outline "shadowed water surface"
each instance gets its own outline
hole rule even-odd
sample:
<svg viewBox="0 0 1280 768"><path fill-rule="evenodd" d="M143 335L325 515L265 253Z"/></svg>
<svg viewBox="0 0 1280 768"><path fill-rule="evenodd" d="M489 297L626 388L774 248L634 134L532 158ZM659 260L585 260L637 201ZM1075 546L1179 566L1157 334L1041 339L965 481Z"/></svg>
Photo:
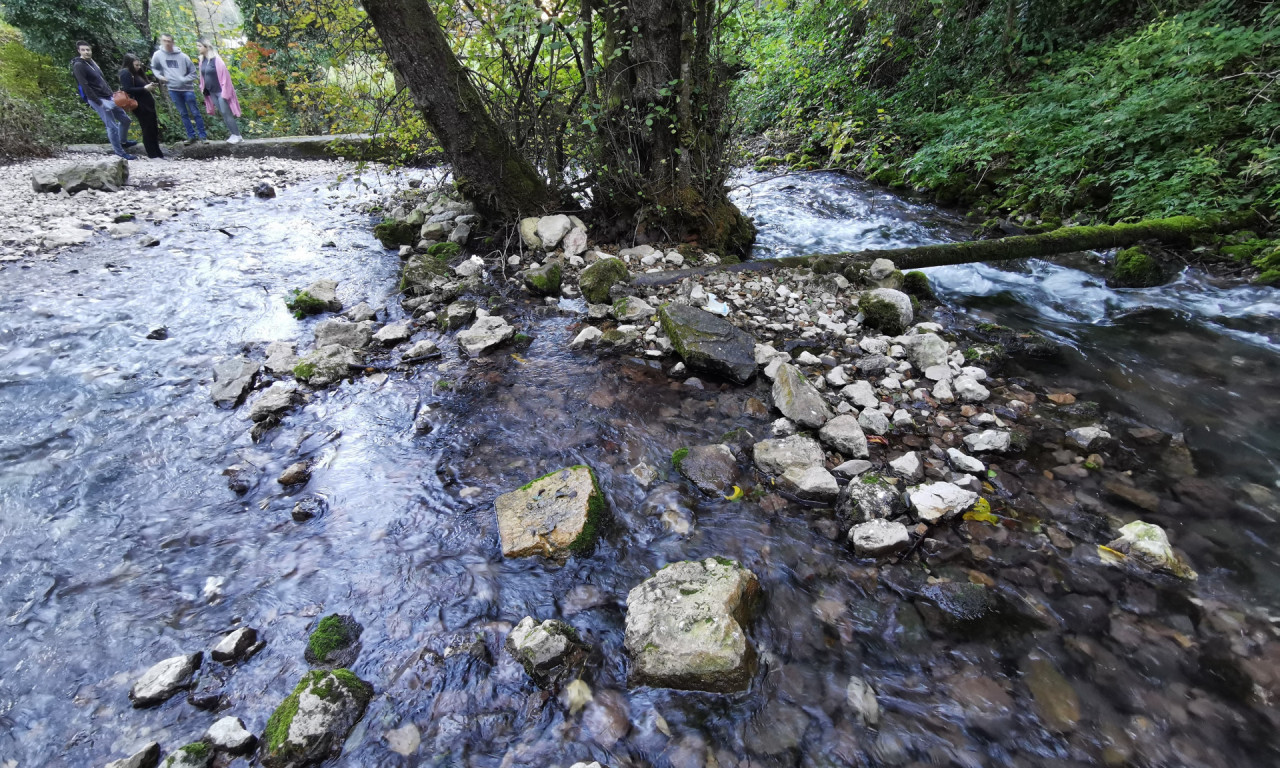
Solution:
<svg viewBox="0 0 1280 768"><path fill-rule="evenodd" d="M769 496L738 504L702 497L668 471L670 453L743 426L763 438L769 423L746 415L746 398L768 399L763 386L684 388L643 360L600 360L566 351L581 318L573 310L511 303L502 313L535 338L530 349L463 364L444 340L446 369L391 370L315 394L257 445L248 439L247 409L217 410L208 397L212 362L283 339L308 344L315 319L295 321L282 304L287 291L321 277L336 279L345 305L366 300L400 317L394 289L400 261L370 238L368 221L325 185L304 185L274 199L221 201L160 229L161 246L146 250L103 239L58 260L0 274L0 766L101 765L155 738L169 751L198 737L218 715L235 714L256 734L303 673L305 634L323 613L350 613L366 626L355 670L377 693L337 765L550 766L594 759L611 766L1042 765L1091 764L1111 749L1139 756L1142 765L1272 766L1276 754L1265 723L1227 686L1209 686L1168 631L1196 631L1176 593L1125 580L1085 557L1052 551L1037 528L971 525L967 535L939 534L956 551L928 575L914 567L859 563L837 542L830 513ZM734 558L758 574L766 599L752 630L762 667L749 693L728 696L628 688L622 634L626 592L668 562L716 555ZM794 189L758 187L750 207L762 218L762 247L806 250L926 242L958 234L946 217L837 178L814 177ZM609 498L611 525L593 554L560 564L500 558L493 497L560 466L593 465ZM206 650L240 624L262 630L267 647L246 663L228 668L206 660L204 674L224 679L225 711L214 716L175 698L151 710L130 709L128 687L145 668L168 656ZM579 713L532 686L499 644L524 615L569 620L594 648L586 676L595 698ZM952 626L930 599L929 575L967 581L973 571L991 574L995 589L1041 598L1055 619L1037 630ZM854 673L875 685L884 714L877 729L859 725L844 699ZM1010 296L995 310L974 299L973 310L1040 324L1028 294L1008 287L968 293ZM948 272L938 282L956 301L966 279L1014 287L1026 272L988 273ZM1274 352L1249 339L1271 331L1252 326L1220 337L1257 352L1258 378L1274 370ZM310 484L287 494L274 478L299 457L314 462ZM254 466L256 481L246 496L233 495L219 472L237 462ZM292 521L289 510L303 493L324 496L329 511L305 524ZM1089 361L1087 340L1126 358L1127 336L1069 335ZM628 471L643 460L666 476L646 490ZM1100 389L1105 365L1081 365L1072 374ZM486 652L445 656L447 647L478 636ZM1051 589L1051 575L1089 585L1066 595ZM1105 619L1067 629L1069 616L1099 611ZM431 408L431 434L415 434L413 420ZM1161 389L1132 366L1143 392ZM1073 315L1061 328L1099 324ZM168 340L145 338L163 324ZM1205 324L1183 318L1189 335ZM1170 418L1193 418L1175 405Z"/></svg>

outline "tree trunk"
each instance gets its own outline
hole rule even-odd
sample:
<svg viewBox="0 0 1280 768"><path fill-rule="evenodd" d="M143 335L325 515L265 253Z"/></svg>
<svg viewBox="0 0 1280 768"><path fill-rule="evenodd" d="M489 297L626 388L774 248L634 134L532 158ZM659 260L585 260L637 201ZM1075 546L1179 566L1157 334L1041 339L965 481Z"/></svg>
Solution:
<svg viewBox="0 0 1280 768"><path fill-rule="evenodd" d="M723 121L729 76L709 56L716 31L716 0L613 0L599 9L606 23L605 50L611 54L599 85L603 103L595 202L610 218L633 225L631 232L637 242L696 240L705 249L743 254L756 236L754 227L728 199L723 151L728 134Z"/></svg>
<svg viewBox="0 0 1280 768"><path fill-rule="evenodd" d="M429 3L424 0L365 0L363 5L399 75L408 86L419 109L450 160L459 190L488 216L513 221L521 217L543 213L557 206L554 195L530 162L520 155L507 135L485 110L483 101L465 69L454 55Z"/></svg>
<svg viewBox="0 0 1280 768"><path fill-rule="evenodd" d="M1197 235L1231 232L1248 225L1247 221L1228 216L1191 217L1181 216L1129 224L1065 227L1043 234L902 248L756 260L728 266L682 270L638 276L632 283L641 287L670 284L691 276L720 270L762 272L783 268L810 267L823 272L839 271L845 267L882 258L890 259L900 270L1049 256L1083 251L1121 248L1152 240L1173 244L1189 243Z"/></svg>

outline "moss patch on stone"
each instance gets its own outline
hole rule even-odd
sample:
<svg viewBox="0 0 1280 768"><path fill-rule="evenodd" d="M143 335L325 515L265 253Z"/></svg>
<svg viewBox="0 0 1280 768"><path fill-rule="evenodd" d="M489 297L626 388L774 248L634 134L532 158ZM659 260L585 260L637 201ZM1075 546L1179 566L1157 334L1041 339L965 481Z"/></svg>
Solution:
<svg viewBox="0 0 1280 768"><path fill-rule="evenodd" d="M321 619L316 628L309 637L307 649L309 657L316 663L325 663L331 653L348 648L358 640L360 628L351 618L335 614L331 614Z"/></svg>
<svg viewBox="0 0 1280 768"><path fill-rule="evenodd" d="M592 495L588 500L587 519L581 533L570 545L570 550L576 553L581 554L588 552L593 548L600 534L606 512L606 506L604 496L599 484L598 477L592 468L586 465L577 465L569 469L584 468L588 470L592 481Z"/></svg>
<svg viewBox="0 0 1280 768"><path fill-rule="evenodd" d="M210 746L206 743L201 741L191 743L181 747L178 751L187 753L198 758L204 757L210 754Z"/></svg>
<svg viewBox="0 0 1280 768"><path fill-rule="evenodd" d="M1106 283L1113 287L1147 287L1156 286L1165 282L1164 272L1158 261L1139 247L1132 247L1118 252Z"/></svg>
<svg viewBox="0 0 1280 768"><path fill-rule="evenodd" d="M442 242L433 244L427 248L427 254L435 259L443 261L448 261L460 253L462 249L460 244L452 242Z"/></svg>
<svg viewBox="0 0 1280 768"><path fill-rule="evenodd" d="M620 259L612 258L606 258L599 260L582 271L579 277L579 286L588 303L597 304L609 303L609 290L615 284L630 281L630 274L626 266Z"/></svg>
<svg viewBox="0 0 1280 768"><path fill-rule="evenodd" d="M923 300L931 300L936 297L927 276L921 271L916 270L905 273L902 284L903 291L911 297Z"/></svg>
<svg viewBox="0 0 1280 768"><path fill-rule="evenodd" d="M689 448L683 447L674 451L671 457L671 463L673 468L677 471L679 471L682 463L689 453Z"/></svg>
<svg viewBox="0 0 1280 768"><path fill-rule="evenodd" d="M306 381L316 374L316 369L315 364L308 362L299 362L292 370L293 375L299 380Z"/></svg>
<svg viewBox="0 0 1280 768"><path fill-rule="evenodd" d="M312 693L323 700L332 701L337 697L337 686L341 686L357 703L360 709L364 709L372 698L373 688L347 669L315 670L307 673L271 715L264 731L263 737L268 753L276 753L286 744L291 725L298 711L301 694L310 688Z"/></svg>
<svg viewBox="0 0 1280 768"><path fill-rule="evenodd" d="M307 316L323 313L329 308L327 303L310 295L306 290L294 289L289 294L285 302L287 307L296 319L302 319Z"/></svg>
<svg viewBox="0 0 1280 768"><path fill-rule="evenodd" d="M865 325L871 328L876 329L889 336L896 336L905 332L905 327L901 320L898 308L893 303L868 293L861 297L858 307L865 317Z"/></svg>

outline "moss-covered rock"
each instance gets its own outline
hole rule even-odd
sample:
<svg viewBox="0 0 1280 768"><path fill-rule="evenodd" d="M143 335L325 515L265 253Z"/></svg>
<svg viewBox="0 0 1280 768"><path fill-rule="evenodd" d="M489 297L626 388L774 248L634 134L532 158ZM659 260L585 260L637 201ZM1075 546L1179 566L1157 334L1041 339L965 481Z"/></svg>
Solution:
<svg viewBox="0 0 1280 768"><path fill-rule="evenodd" d="M725 377L739 384L745 384L755 375L757 367L754 357L755 339L723 318L686 304L668 303L661 306L658 313L663 330L686 365L691 369Z"/></svg>
<svg viewBox="0 0 1280 768"><path fill-rule="evenodd" d="M858 309L864 316L864 325L890 336L902 335L913 320L913 310L909 297L898 291L890 289L877 289L863 294L859 301Z"/></svg>
<svg viewBox="0 0 1280 768"><path fill-rule="evenodd" d="M927 276L923 271L908 271L903 277L902 290L911 297L922 300L935 300L935 295Z"/></svg>
<svg viewBox="0 0 1280 768"><path fill-rule="evenodd" d="M537 295L550 296L559 295L562 281L562 266L560 261L554 259L539 267L526 270L524 277L525 284L529 291Z"/></svg>
<svg viewBox="0 0 1280 768"><path fill-rule="evenodd" d="M446 260L437 258L429 253L415 254L407 260L402 269L400 287L401 291L413 295L425 295L432 292L434 283L440 279L446 279L450 277L450 273Z"/></svg>
<svg viewBox="0 0 1280 768"><path fill-rule="evenodd" d="M202 741L197 741L183 746L168 756L163 763L163 768L207 768L213 760L214 752L210 745Z"/></svg>
<svg viewBox="0 0 1280 768"><path fill-rule="evenodd" d="M384 247L389 249L396 248L402 245L414 245L419 231L419 226L406 220L396 219L388 219L374 227L374 234Z"/></svg>
<svg viewBox="0 0 1280 768"><path fill-rule="evenodd" d="M1127 288L1148 287L1162 284L1167 280L1159 262L1140 247L1132 247L1121 251L1116 255L1107 284L1113 287Z"/></svg>
<svg viewBox="0 0 1280 768"><path fill-rule="evenodd" d="M270 717L263 736L262 761L267 768L301 768L324 760L339 753L350 731L363 715L373 693L372 687L347 669L309 671Z"/></svg>
<svg viewBox="0 0 1280 768"><path fill-rule="evenodd" d="M630 274L622 260L615 258L602 258L582 271L579 277L579 286L584 296L589 303L596 304L603 304L610 303L609 291L613 285L628 282L631 278Z"/></svg>
<svg viewBox="0 0 1280 768"><path fill-rule="evenodd" d="M433 258L442 261L448 261L456 256L461 252L462 248L460 244L453 242L439 242L431 245L427 248L426 253Z"/></svg>
<svg viewBox="0 0 1280 768"><path fill-rule="evenodd" d="M348 667L354 662L360 650L359 638L364 628L351 615L330 614L321 619L311 634L304 654L307 662L315 666Z"/></svg>

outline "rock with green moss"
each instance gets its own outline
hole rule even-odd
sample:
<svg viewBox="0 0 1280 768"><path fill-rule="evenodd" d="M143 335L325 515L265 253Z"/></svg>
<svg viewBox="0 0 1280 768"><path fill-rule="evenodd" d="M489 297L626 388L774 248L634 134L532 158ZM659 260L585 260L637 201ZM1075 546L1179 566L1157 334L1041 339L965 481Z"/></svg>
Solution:
<svg viewBox="0 0 1280 768"><path fill-rule="evenodd" d="M914 315L910 297L900 291L886 288L878 288L863 294L859 301L858 308L865 318L864 323L867 327L878 330L885 335L894 336L902 334L912 323Z"/></svg>
<svg viewBox="0 0 1280 768"><path fill-rule="evenodd" d="M560 261L554 259L539 267L527 270L524 274L524 282L529 291L537 295L550 296L560 295L562 276L562 266Z"/></svg>
<svg viewBox="0 0 1280 768"><path fill-rule="evenodd" d="M628 593L624 643L631 660L630 684L716 692L747 691L756 669L756 652L745 631L761 592L754 573L725 558L708 558L704 560L672 563Z"/></svg>
<svg viewBox="0 0 1280 768"><path fill-rule="evenodd" d="M839 520L846 525L854 525L872 520L893 518L906 512L906 508L899 490L876 474L867 473L853 479L841 489L835 503L835 512Z"/></svg>
<svg viewBox="0 0 1280 768"><path fill-rule="evenodd" d="M1108 543L1106 549L1098 548L1103 562L1116 563L1118 559L1114 552L1151 568L1169 572L1178 577L1193 581L1198 579L1198 574L1173 549L1164 530L1159 526L1139 520L1127 524L1119 529L1120 537Z"/></svg>
<svg viewBox="0 0 1280 768"><path fill-rule="evenodd" d="M551 472L514 491L499 496L494 502L503 556L520 557L535 555L558 559L567 558L570 553L589 551L594 544L603 520L605 501L594 473L587 465L578 465Z"/></svg>
<svg viewBox="0 0 1280 768"><path fill-rule="evenodd" d="M605 304L610 303L610 290L614 284L626 283L632 278L624 262L616 258L601 258L582 271L579 277L579 286L586 300L592 304Z"/></svg>
<svg viewBox="0 0 1280 768"><path fill-rule="evenodd" d="M212 762L214 755L214 751L210 745L202 741L198 741L183 746L168 756L162 764L163 768L207 768Z"/></svg>
<svg viewBox="0 0 1280 768"><path fill-rule="evenodd" d="M325 312L334 312L342 310L342 304L338 299L336 293L337 282L332 280L322 279L314 282L304 290L294 289L285 300L286 306L296 318L301 319L306 316L318 314Z"/></svg>
<svg viewBox="0 0 1280 768"><path fill-rule="evenodd" d="M412 245L416 242L419 232L420 225L404 219L386 219L374 228L374 234L381 243L384 248L391 249L397 248L402 245Z"/></svg>
<svg viewBox="0 0 1280 768"><path fill-rule="evenodd" d="M130 757L116 760L106 764L105 768L154 768L159 762L161 751L159 743L152 741L133 753Z"/></svg>
<svg viewBox="0 0 1280 768"><path fill-rule="evenodd" d="M436 258L428 253L421 253L412 255L402 268L400 286L400 290L408 294L420 296L429 294L440 284L449 280L452 276L446 260Z"/></svg>
<svg viewBox="0 0 1280 768"><path fill-rule="evenodd" d="M506 643L507 650L524 668L537 685L544 687L556 684L579 671L587 658L588 648L581 641L576 630L564 622L556 620L547 620L540 622L527 615L509 634Z"/></svg>
<svg viewBox="0 0 1280 768"><path fill-rule="evenodd" d="M448 305L438 316L438 320L441 330L448 331L460 328L470 322L476 313L476 305L473 301L459 300Z"/></svg>
<svg viewBox="0 0 1280 768"><path fill-rule="evenodd" d="M304 654L306 661L313 666L322 667L349 667L355 662L360 650L359 638L364 628L351 615L330 614L320 620L309 637Z"/></svg>
<svg viewBox="0 0 1280 768"><path fill-rule="evenodd" d="M776 370L771 392L775 407L779 409L783 415L800 426L813 429L820 429L832 418L832 414L821 395L796 367L788 363L783 363Z"/></svg>
<svg viewBox="0 0 1280 768"><path fill-rule="evenodd" d="M430 245L426 250L427 255L439 261L446 262L458 255L463 248L460 244L453 242L441 242Z"/></svg>
<svg viewBox="0 0 1280 768"><path fill-rule="evenodd" d="M314 387L326 387L346 378L363 364L357 352L347 347L335 343L315 350L303 357L293 370L295 378Z"/></svg>
<svg viewBox="0 0 1280 768"><path fill-rule="evenodd" d="M686 304L666 303L659 308L658 314L663 330L686 365L691 369L723 377L744 385L755 375L757 367L754 355L756 340L724 318Z"/></svg>
<svg viewBox="0 0 1280 768"><path fill-rule="evenodd" d="M1164 272L1159 262L1139 247L1133 247L1117 252L1107 283L1109 286L1123 288L1151 287L1163 284L1166 280Z"/></svg>
<svg viewBox="0 0 1280 768"><path fill-rule="evenodd" d="M337 755L350 732L363 715L373 693L372 687L347 669L315 670L305 675L295 688L269 718L262 741L262 764L268 768L303 768Z"/></svg>
<svg viewBox="0 0 1280 768"><path fill-rule="evenodd" d="M921 300L934 300L936 297L928 278L924 271L908 271L903 277L902 291L912 297Z"/></svg>

